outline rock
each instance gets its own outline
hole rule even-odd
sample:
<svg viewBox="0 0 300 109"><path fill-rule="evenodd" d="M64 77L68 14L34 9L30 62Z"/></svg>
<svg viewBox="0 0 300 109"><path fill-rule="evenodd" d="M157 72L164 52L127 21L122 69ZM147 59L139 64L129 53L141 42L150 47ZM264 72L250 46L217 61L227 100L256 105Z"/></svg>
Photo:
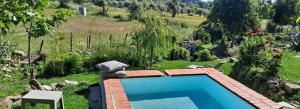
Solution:
<svg viewBox="0 0 300 109"><path fill-rule="evenodd" d="M300 105L300 103L294 100L292 100L291 99L290 104L296 107L299 107Z"/></svg>
<svg viewBox="0 0 300 109"><path fill-rule="evenodd" d="M297 92L298 91L300 91L300 86L296 84L286 82L284 85L284 88L288 95L289 94L293 94Z"/></svg>
<svg viewBox="0 0 300 109"><path fill-rule="evenodd" d="M58 83L51 83L50 86L51 87L54 89L57 87Z"/></svg>
<svg viewBox="0 0 300 109"><path fill-rule="evenodd" d="M194 65L190 65L186 67L190 69L191 69L204 68L203 66Z"/></svg>
<svg viewBox="0 0 300 109"><path fill-rule="evenodd" d="M295 109L297 108L285 102L280 102L276 104L280 105L280 109Z"/></svg>
<svg viewBox="0 0 300 109"><path fill-rule="evenodd" d="M78 85L80 83L76 81L65 80L64 83L67 85Z"/></svg>
<svg viewBox="0 0 300 109"><path fill-rule="evenodd" d="M39 81L35 79L32 79L32 81L31 79L29 83L31 88L35 90L43 90L43 88Z"/></svg>
<svg viewBox="0 0 300 109"><path fill-rule="evenodd" d="M13 55L22 59L25 59L27 57L27 53L23 51L19 50L15 50L13 53Z"/></svg>
<svg viewBox="0 0 300 109"><path fill-rule="evenodd" d="M13 101L7 98L6 98L0 102L0 108L3 109L11 109L13 104Z"/></svg>
<svg viewBox="0 0 300 109"><path fill-rule="evenodd" d="M54 89L50 86L46 85L42 85L43 89L47 91L52 91Z"/></svg>
<svg viewBox="0 0 300 109"><path fill-rule="evenodd" d="M23 95L19 95L15 96L9 96L5 98L12 100L14 102L19 101L17 100L21 100L22 96Z"/></svg>
<svg viewBox="0 0 300 109"><path fill-rule="evenodd" d="M229 61L229 62L233 63L239 61L235 58L231 57Z"/></svg>

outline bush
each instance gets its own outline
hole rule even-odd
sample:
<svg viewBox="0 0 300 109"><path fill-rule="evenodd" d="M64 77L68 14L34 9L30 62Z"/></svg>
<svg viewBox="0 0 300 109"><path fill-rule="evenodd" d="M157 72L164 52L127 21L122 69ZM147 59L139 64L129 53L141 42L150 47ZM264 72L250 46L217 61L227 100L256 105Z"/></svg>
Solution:
<svg viewBox="0 0 300 109"><path fill-rule="evenodd" d="M202 40L200 41L207 44L208 43L210 43L211 39L211 35L207 32L206 32L204 28L201 27L199 28L195 31L194 32L194 40Z"/></svg>
<svg viewBox="0 0 300 109"><path fill-rule="evenodd" d="M115 19L118 19L120 21L127 21L128 19L128 18L122 15L117 15L112 17Z"/></svg>
<svg viewBox="0 0 300 109"><path fill-rule="evenodd" d="M299 102L300 102L300 91L297 92L299 93L296 93L293 97L293 99Z"/></svg>
<svg viewBox="0 0 300 109"><path fill-rule="evenodd" d="M74 54L68 57L64 60L64 69L65 75L73 74L82 72L84 69L83 70L83 65L82 60L80 55Z"/></svg>
<svg viewBox="0 0 300 109"><path fill-rule="evenodd" d="M181 47L175 47L172 49L171 50L168 58L171 60L189 60L190 59L190 55L189 51L185 48Z"/></svg>
<svg viewBox="0 0 300 109"><path fill-rule="evenodd" d="M48 77L63 76L65 75L64 69L64 65L63 61L59 60L52 60L48 62L47 62L44 69L43 74L40 76Z"/></svg>
<svg viewBox="0 0 300 109"><path fill-rule="evenodd" d="M270 21L269 23L268 21L266 28L267 32L274 33L276 32L277 28L277 24L272 21Z"/></svg>
<svg viewBox="0 0 300 109"><path fill-rule="evenodd" d="M216 59L216 57L210 53L210 51L206 49L202 49L204 50L201 50L195 53L195 58L200 61L211 61Z"/></svg>
<svg viewBox="0 0 300 109"><path fill-rule="evenodd" d="M189 27L188 24L183 22L182 24L181 22L181 27L184 28L188 28Z"/></svg>
<svg viewBox="0 0 300 109"><path fill-rule="evenodd" d="M57 60L52 60L48 61L45 65L39 65L43 67L42 74L40 76L48 77L65 76L70 74L74 74L82 72L84 70L83 67L82 61L80 55L74 54L72 54L63 59ZM41 67L40 69L42 69Z"/></svg>

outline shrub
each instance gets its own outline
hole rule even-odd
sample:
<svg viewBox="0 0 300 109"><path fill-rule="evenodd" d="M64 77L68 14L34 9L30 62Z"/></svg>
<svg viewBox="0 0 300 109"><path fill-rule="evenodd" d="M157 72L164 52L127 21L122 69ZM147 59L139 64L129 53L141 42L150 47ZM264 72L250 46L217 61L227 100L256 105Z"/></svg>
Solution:
<svg viewBox="0 0 300 109"><path fill-rule="evenodd" d="M171 60L179 60L177 59L182 60L189 60L190 56L190 54L188 50L186 48L180 47L176 46L178 47L175 47L172 49L171 50L168 58Z"/></svg>
<svg viewBox="0 0 300 109"><path fill-rule="evenodd" d="M72 54L63 59L53 60L48 61L45 65L41 64L39 66L43 68L39 68L40 69L44 68L42 69L44 70L39 70L43 73L39 76L50 77L61 76L65 76L70 74L74 74L82 72L84 70L83 67L81 56L76 54Z"/></svg>
<svg viewBox="0 0 300 109"><path fill-rule="evenodd" d="M209 50L205 49L201 50L195 53L195 56L197 60L202 61L211 61L216 59L216 57L211 54Z"/></svg>
<svg viewBox="0 0 300 109"><path fill-rule="evenodd" d="M117 15L112 17L115 19L118 19L120 21L127 21L128 19L128 18L122 15Z"/></svg>
<svg viewBox="0 0 300 109"><path fill-rule="evenodd" d="M211 35L207 32L206 31L204 28L201 27L199 28L195 31L194 32L194 40L201 40L201 42L206 43L210 43L211 39Z"/></svg>
<svg viewBox="0 0 300 109"><path fill-rule="evenodd" d="M83 66L81 56L76 54L72 54L71 56L67 57L64 61L64 69L65 75L79 73L83 71Z"/></svg>
<svg viewBox="0 0 300 109"><path fill-rule="evenodd" d="M188 24L183 22L182 24L181 22L181 27L184 28L188 28L189 27Z"/></svg>
<svg viewBox="0 0 300 109"><path fill-rule="evenodd" d="M293 97L293 99L299 102L300 102L300 91L297 92L299 93L296 93Z"/></svg>
<svg viewBox="0 0 300 109"><path fill-rule="evenodd" d="M65 75L64 69L64 65L63 61L59 60L52 60L48 62L47 62L44 69L43 74L40 76L48 77L63 76Z"/></svg>
<svg viewBox="0 0 300 109"><path fill-rule="evenodd" d="M270 21L269 23L268 21L266 28L267 32L274 33L276 32L277 28L277 24L272 21Z"/></svg>

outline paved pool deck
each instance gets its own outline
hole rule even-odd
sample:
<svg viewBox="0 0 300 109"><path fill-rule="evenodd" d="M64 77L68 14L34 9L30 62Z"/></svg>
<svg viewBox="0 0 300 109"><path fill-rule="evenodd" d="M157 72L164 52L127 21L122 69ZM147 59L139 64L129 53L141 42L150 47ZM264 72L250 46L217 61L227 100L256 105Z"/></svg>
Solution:
<svg viewBox="0 0 300 109"><path fill-rule="evenodd" d="M166 70L165 73L155 70L142 70L130 71L126 71L127 75L126 78L146 77L150 77L169 76L174 76L195 75L207 75L222 85L229 90L237 95L257 108L262 109L278 109L281 107L280 106L271 100L256 92L250 89L244 85L213 68L200 68L198 69L178 69ZM131 107L127 97L124 89L121 83L120 79L114 79L106 78L103 83L105 91L106 107L108 109L131 109Z"/></svg>

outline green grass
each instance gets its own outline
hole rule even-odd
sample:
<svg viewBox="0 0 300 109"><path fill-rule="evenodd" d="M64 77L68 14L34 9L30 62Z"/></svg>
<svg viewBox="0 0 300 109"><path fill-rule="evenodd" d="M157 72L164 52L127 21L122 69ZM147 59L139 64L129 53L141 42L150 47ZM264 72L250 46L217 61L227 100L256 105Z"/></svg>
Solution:
<svg viewBox="0 0 300 109"><path fill-rule="evenodd" d="M60 83L65 81L63 80L71 80L80 82L80 85L76 86L67 86L59 90L63 91L65 107L67 109L84 109L88 108L88 100L87 96L89 89L88 89L91 85L98 84L100 80L99 79L100 75L96 72L84 72L86 73L74 74L63 77L49 78L51 79L41 78L36 78L43 84L48 85L52 83ZM0 95L0 99L4 97L9 95L11 96L18 95L25 90L25 88L28 84L28 80L19 80L19 81L9 85L10 87L4 89L0 89L1 94ZM26 106L30 109L40 109L47 108L50 106L46 105L37 105L35 106ZM19 108L19 105L14 108Z"/></svg>
<svg viewBox="0 0 300 109"><path fill-rule="evenodd" d="M298 52L286 51L282 60L282 66L281 71L282 73L280 75L282 79L292 82L300 84L300 59L297 59L295 56L299 55L300 57L300 52Z"/></svg>
<svg viewBox="0 0 300 109"><path fill-rule="evenodd" d="M181 69L188 68L186 67L193 64L203 66L213 67L221 61L223 60L208 61L202 62L193 62L182 60L169 61L165 60L160 62L156 64L155 65L155 69L162 71L170 69ZM222 65L220 70L221 70L225 73L223 74L229 75L232 69L232 67L230 67L234 64L232 63L227 62L223 65Z"/></svg>

